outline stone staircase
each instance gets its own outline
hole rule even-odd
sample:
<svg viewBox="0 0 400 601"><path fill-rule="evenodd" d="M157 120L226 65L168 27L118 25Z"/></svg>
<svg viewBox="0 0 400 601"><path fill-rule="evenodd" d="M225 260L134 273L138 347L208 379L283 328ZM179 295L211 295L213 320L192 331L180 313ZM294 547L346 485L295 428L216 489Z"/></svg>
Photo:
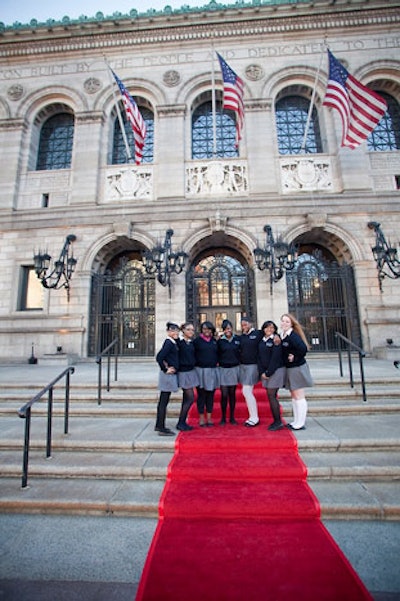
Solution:
<svg viewBox="0 0 400 601"><path fill-rule="evenodd" d="M154 424L157 400L156 371L153 363L120 366L118 382L112 382L111 392L104 392L101 406L97 402L96 365L77 365L71 380L71 403L68 435L63 434L63 411L64 395L62 386L56 387L54 397L52 457L47 460L45 453L47 402L43 399L32 411L31 442L29 465L28 488L21 489L22 454L25 419L20 419L16 411L63 369L20 366L0 369L0 513L139 516L156 518L158 514L158 501L164 485L168 466L174 451L174 438L160 438L154 431ZM372 360L366 365L367 403L363 402L360 384L350 389L347 379L338 377L338 368L330 358L311 358L310 362L316 385L308 391L309 415L306 430L297 433L300 454L308 468L308 481L320 501L323 519L400 520L400 372L389 362ZM181 398L179 393L172 396L168 414L169 426L175 427ZM285 418L290 419L291 405L288 393L282 390L281 400ZM260 408L262 427L267 423Z"/></svg>

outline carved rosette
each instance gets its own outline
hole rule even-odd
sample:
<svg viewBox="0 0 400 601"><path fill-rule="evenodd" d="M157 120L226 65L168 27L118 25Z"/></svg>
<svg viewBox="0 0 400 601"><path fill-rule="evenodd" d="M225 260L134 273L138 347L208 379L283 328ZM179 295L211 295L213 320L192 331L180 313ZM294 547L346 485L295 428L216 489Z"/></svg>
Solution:
<svg viewBox="0 0 400 601"><path fill-rule="evenodd" d="M301 158L281 159L280 165L282 188L283 193L297 193L303 191L333 191L333 186L331 170L331 164L328 158L305 157Z"/></svg>
<svg viewBox="0 0 400 601"><path fill-rule="evenodd" d="M238 162L220 161L208 161L210 162L194 163L186 168L186 193L188 196L193 195L199 195L203 196L212 195L239 195L243 196L248 194L248 175L247 164L242 161Z"/></svg>

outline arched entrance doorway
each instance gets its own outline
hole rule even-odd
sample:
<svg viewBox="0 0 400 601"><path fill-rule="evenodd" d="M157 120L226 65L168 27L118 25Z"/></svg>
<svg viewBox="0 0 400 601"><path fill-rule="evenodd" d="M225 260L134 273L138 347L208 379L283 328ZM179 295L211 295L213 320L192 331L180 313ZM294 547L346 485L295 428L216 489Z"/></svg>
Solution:
<svg viewBox="0 0 400 601"><path fill-rule="evenodd" d="M187 272L187 315L189 320L194 322L198 327L204 320L209 320L220 330L223 319L229 319L233 324L235 330L240 332L240 322L242 315L252 315L255 319L254 276L243 256L237 252L225 247L220 247L202 252L196 256Z"/></svg>
<svg viewBox="0 0 400 601"><path fill-rule="evenodd" d="M110 259L106 265L104 272L96 273L92 276L89 340L89 356L97 355L109 345L114 339L118 337L118 345L117 354L121 356L154 356L155 342L155 279L153 275L146 274L143 266L140 249L120 252Z"/></svg>
<svg viewBox="0 0 400 601"><path fill-rule="evenodd" d="M362 344L354 276L352 267L344 259L340 264L328 249L319 244L300 244L298 259L294 269L286 273L289 312L295 315L304 328L307 337L312 351L325 352L336 351L338 347L338 342L334 332L339 332L361 347Z"/></svg>

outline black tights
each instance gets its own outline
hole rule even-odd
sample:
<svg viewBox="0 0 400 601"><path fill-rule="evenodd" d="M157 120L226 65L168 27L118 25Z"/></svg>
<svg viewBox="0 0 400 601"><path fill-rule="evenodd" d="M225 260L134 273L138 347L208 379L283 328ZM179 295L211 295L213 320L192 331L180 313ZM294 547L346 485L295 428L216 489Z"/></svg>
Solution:
<svg viewBox="0 0 400 601"><path fill-rule="evenodd" d="M204 415L204 408L208 414L211 414L213 410L214 396L214 390L210 391L203 389L205 388L197 387L198 396L197 397L197 407L199 415Z"/></svg>
<svg viewBox="0 0 400 601"><path fill-rule="evenodd" d="M159 401L157 407L157 411L156 428L165 428L165 423L167 407L170 399L171 392L161 391L160 394Z"/></svg>
<svg viewBox="0 0 400 601"><path fill-rule="evenodd" d="M183 395L181 408L179 417L178 422L179 425L185 425L188 413L194 401L194 391L192 387L188 389L183 389Z"/></svg>
<svg viewBox="0 0 400 601"><path fill-rule="evenodd" d="M277 398L278 388L274 388L274 389L267 388L267 394L271 411L273 418L274 422L276 422L280 423L281 421L281 417L280 406L279 402Z"/></svg>
<svg viewBox="0 0 400 601"><path fill-rule="evenodd" d="M236 385L230 385L228 386L224 385L220 387L221 391L221 407L222 419L225 420L227 411L228 401L229 399L230 419L233 420L234 418L234 414L236 402Z"/></svg>

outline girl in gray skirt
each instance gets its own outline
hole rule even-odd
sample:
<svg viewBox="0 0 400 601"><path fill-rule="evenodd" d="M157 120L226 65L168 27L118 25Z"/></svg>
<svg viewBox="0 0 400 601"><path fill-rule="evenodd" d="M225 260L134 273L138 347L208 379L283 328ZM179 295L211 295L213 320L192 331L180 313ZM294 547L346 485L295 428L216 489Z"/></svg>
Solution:
<svg viewBox="0 0 400 601"><path fill-rule="evenodd" d="M277 395L279 388L284 386L286 370L284 365L281 341L277 333L277 325L272 321L268 320L263 324L261 329L264 335L259 344L258 350L259 370L262 385L266 390L270 408L273 418L273 423L268 426L268 430L275 431L282 429L284 427L281 418L281 413L280 404Z"/></svg>
<svg viewBox="0 0 400 601"><path fill-rule="evenodd" d="M306 401L304 388L313 386L313 382L308 365L305 358L309 346L303 330L296 318L290 314L283 314L281 317L281 332L283 355L286 368L286 382L285 386L290 390L291 394L294 420L288 427L293 430L304 430L306 419L308 406Z"/></svg>
<svg viewBox="0 0 400 601"><path fill-rule="evenodd" d="M166 413L171 393L178 391L178 383L177 374L179 367L179 356L177 342L179 335L179 325L168 321L167 326L167 337L164 342L156 357L157 362L160 368L158 386L160 393L157 409L157 416L155 430L161 436L172 436L176 434L173 431L165 426Z"/></svg>

